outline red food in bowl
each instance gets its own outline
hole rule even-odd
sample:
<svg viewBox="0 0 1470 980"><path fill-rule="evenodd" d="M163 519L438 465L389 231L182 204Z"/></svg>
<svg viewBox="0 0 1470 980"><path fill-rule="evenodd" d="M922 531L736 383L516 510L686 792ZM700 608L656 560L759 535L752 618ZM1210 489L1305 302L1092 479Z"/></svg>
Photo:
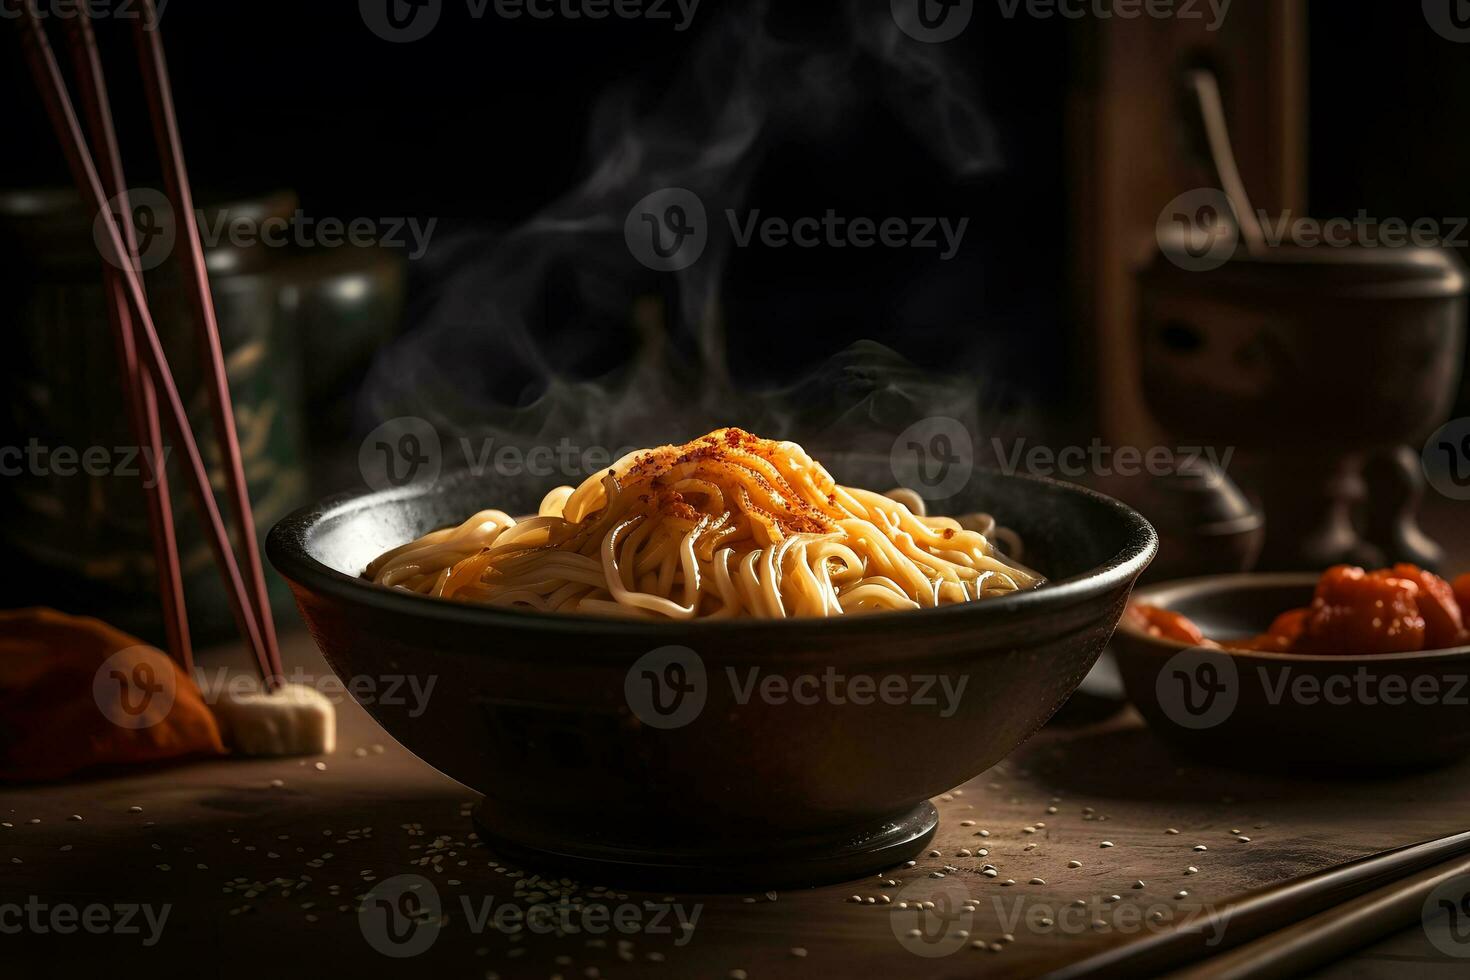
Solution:
<svg viewBox="0 0 1470 980"><path fill-rule="evenodd" d="M1306 608L1302 608L1289 611L1278 616L1266 632L1249 640L1233 642L1229 646L1234 649L1247 649L1256 651L1285 653L1291 652L1296 648L1311 610Z"/></svg>
<svg viewBox="0 0 1470 980"><path fill-rule="evenodd" d="M1411 579L1399 577L1387 571L1368 573L1356 566L1337 566L1328 570L1320 580L1301 635L1293 647L1293 652L1325 654L1350 653L1356 656L1424 650L1425 622L1418 605L1419 585Z"/></svg>
<svg viewBox="0 0 1470 980"><path fill-rule="evenodd" d="M1438 576L1409 564L1394 565L1393 574L1415 581L1420 590L1417 599L1418 608L1425 621L1424 649L1442 649L1455 647L1468 642L1461 607L1450 584Z"/></svg>
<svg viewBox="0 0 1470 980"><path fill-rule="evenodd" d="M1264 652L1362 656L1454 648L1470 642L1465 623L1470 605L1470 574L1460 576L1453 586L1438 576L1410 564L1369 572L1357 566L1336 566L1327 570L1319 580L1311 606L1281 613L1266 632L1250 639L1216 642L1206 639L1197 625L1178 613L1147 605L1135 605L1129 612L1131 623L1149 635L1192 645Z"/></svg>
<svg viewBox="0 0 1470 980"><path fill-rule="evenodd" d="M1136 628L1152 636L1196 646L1214 646L1213 642L1206 639L1199 627L1183 615L1158 607L1141 604L1133 604L1128 609L1127 615Z"/></svg>

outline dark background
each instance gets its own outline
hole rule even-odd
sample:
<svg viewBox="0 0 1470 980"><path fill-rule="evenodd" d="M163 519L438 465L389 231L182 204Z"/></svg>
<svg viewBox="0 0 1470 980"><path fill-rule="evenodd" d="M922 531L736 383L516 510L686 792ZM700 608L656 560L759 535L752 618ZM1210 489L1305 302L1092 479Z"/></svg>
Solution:
<svg viewBox="0 0 1470 980"><path fill-rule="evenodd" d="M438 217L438 245L466 227L504 228L521 222L588 172L588 128L598 94L631 81L651 97L667 86L730 4L706 0L686 33L665 22L471 19L462 3L448 2L437 30L416 44L389 44L367 30L354 3L271 4L241 0L173 0L162 18L194 183L228 193L294 188L309 216ZM795 376L854 339L876 338L924 366L980 375L1005 396L1071 413L1091 387L1073 350L1077 317L1069 290L1066 99L1076 79L1075 26L1065 19L1002 18L999 3L978 3L975 22L953 45L996 135L999 167L969 179L948 173L858 78L859 101L805 128L775 133L747 199L769 213L971 215L963 254L937 266L932 254L814 250L739 254L731 265L727 301L742 338L732 358L737 374ZM1311 4L1311 208L1321 218L1365 208L1376 218L1470 215L1464 167L1470 156L1470 46L1448 43L1428 29L1418 4L1317 3ZM0 80L12 97L0 102L0 130L10 135L0 161L0 186L56 184L65 173L17 52L15 29L0 30ZM148 128L126 83L130 48L118 24L101 24L133 184L152 176ZM777 38L814 47L845 44L839 3L777 3L767 26ZM437 284L420 272L411 279L410 316ZM921 283L930 302L913 299Z"/></svg>

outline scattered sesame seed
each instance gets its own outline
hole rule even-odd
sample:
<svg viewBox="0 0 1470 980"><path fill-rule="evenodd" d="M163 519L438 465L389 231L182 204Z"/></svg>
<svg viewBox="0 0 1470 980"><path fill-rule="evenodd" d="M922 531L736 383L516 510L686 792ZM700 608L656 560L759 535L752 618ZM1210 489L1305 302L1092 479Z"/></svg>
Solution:
<svg viewBox="0 0 1470 980"><path fill-rule="evenodd" d="M1203 852L1208 850L1207 846L1203 844L1198 844L1193 847L1194 852Z"/></svg>
<svg viewBox="0 0 1470 980"><path fill-rule="evenodd" d="M1185 875L1192 875L1197 874L1199 869L1194 866L1188 866L1185 870Z"/></svg>
<svg viewBox="0 0 1470 980"><path fill-rule="evenodd" d="M808 950L803 947L792 947L790 951L790 955L797 958L805 958L808 954Z"/></svg>
<svg viewBox="0 0 1470 980"><path fill-rule="evenodd" d="M972 827L976 825L976 821L972 820L962 820L959 825L962 827Z"/></svg>
<svg viewBox="0 0 1470 980"><path fill-rule="evenodd" d="M1236 841L1243 843L1247 843L1251 842L1251 838L1248 836L1238 836Z"/></svg>
<svg viewBox="0 0 1470 980"><path fill-rule="evenodd" d="M1176 898L1181 899L1188 897L1189 893L1188 890L1181 890L1176 893Z"/></svg>
<svg viewBox="0 0 1470 980"><path fill-rule="evenodd" d="M82 816L78 814L73 814L68 817L68 821L79 822L83 820Z"/></svg>
<svg viewBox="0 0 1470 980"><path fill-rule="evenodd" d="M139 813L143 812L143 808L137 805L133 805L128 808L128 813Z"/></svg>
<svg viewBox="0 0 1470 980"><path fill-rule="evenodd" d="M1113 842L1109 841L1102 841L1099 846L1102 848L1110 848L1114 846Z"/></svg>
<svg viewBox="0 0 1470 980"><path fill-rule="evenodd" d="M1067 867L1073 869L1077 869L1082 867L1082 863L1077 860L1072 860L1067 863Z"/></svg>
<svg viewBox="0 0 1470 980"><path fill-rule="evenodd" d="M1165 834L1170 835L1178 835L1179 831L1174 828L1169 828L1165 830Z"/></svg>
<svg viewBox="0 0 1470 980"><path fill-rule="evenodd" d="M968 849L962 848L956 852L958 857L968 857L972 856L972 852Z"/></svg>
<svg viewBox="0 0 1470 980"><path fill-rule="evenodd" d="M1044 885L1046 884L1045 880L1039 877L1034 877L1030 880L1030 884L1035 885Z"/></svg>

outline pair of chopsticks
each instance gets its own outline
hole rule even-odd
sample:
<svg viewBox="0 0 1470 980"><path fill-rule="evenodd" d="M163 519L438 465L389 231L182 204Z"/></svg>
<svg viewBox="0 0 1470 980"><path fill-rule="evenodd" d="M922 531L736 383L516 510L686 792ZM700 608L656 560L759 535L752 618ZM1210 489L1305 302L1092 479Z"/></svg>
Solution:
<svg viewBox="0 0 1470 980"><path fill-rule="evenodd" d="M1169 930L1118 946L1045 975L1047 980L1168 975L1191 980L1226 980L1297 975L1385 935L1420 921L1424 902L1439 885L1470 875L1470 831L1378 853L1334 868L1251 893Z"/></svg>
<svg viewBox="0 0 1470 980"><path fill-rule="evenodd" d="M164 175L165 190L173 210L185 288L205 362L215 435L223 458L238 545L245 559L241 568L212 490L208 473L148 305L128 193L89 6L80 2L63 22L85 124L84 130L33 0L20 0L22 45L39 92L84 202L96 209L106 235L103 269L109 309L131 426L151 470L145 489L170 653L186 669L192 669L192 652L161 442L159 399L173 440L184 451L186 480L200 513L239 626L269 687L278 686L282 669L255 532L214 307L173 102L154 0L141 0L143 16L133 23L142 80ZM123 221L108 206L114 202Z"/></svg>

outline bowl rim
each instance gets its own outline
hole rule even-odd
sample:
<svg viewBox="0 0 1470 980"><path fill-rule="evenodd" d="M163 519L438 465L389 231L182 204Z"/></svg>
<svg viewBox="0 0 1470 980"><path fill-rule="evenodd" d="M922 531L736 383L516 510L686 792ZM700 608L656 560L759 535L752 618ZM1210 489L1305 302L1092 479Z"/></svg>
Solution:
<svg viewBox="0 0 1470 980"><path fill-rule="evenodd" d="M516 611L452 601L382 587L328 567L309 553L305 544L313 530L325 522L361 510L446 491L463 480L483 478L466 471L441 477L431 489L413 486L377 491L360 488L334 494L294 511L274 524L266 539L266 553L275 570L292 583L315 593L389 612L411 613L445 623L491 628L506 627L587 636L651 637L669 644L712 634L792 633L804 629L840 634L858 631L893 630L926 623L935 631L976 625L986 617L1005 618L1037 608L1066 607L1131 584L1157 555L1158 533L1141 514L1116 499L1079 485L1053 479L976 467L975 478L1020 481L1084 496L1112 511L1121 520L1125 545L1105 562L1085 572L1039 588L974 602L917 610L901 610L840 617L747 618L726 620L638 620L592 615L562 615L532 611Z"/></svg>
<svg viewBox="0 0 1470 980"><path fill-rule="evenodd" d="M1282 591L1313 588L1320 579L1320 573L1304 572L1273 572L1269 573L1238 573L1197 577L1152 584L1136 590L1129 604L1145 603L1167 609L1180 601L1214 593L1264 589ZM1219 651L1241 660L1283 665L1323 665L1402 664L1417 661L1448 660L1470 656L1470 644L1443 649L1382 654L1353 655L1337 654L1323 655L1223 649ZM1183 642L1150 635L1136 628L1125 614L1116 631L1129 640L1171 655L1183 650L1202 649Z"/></svg>

